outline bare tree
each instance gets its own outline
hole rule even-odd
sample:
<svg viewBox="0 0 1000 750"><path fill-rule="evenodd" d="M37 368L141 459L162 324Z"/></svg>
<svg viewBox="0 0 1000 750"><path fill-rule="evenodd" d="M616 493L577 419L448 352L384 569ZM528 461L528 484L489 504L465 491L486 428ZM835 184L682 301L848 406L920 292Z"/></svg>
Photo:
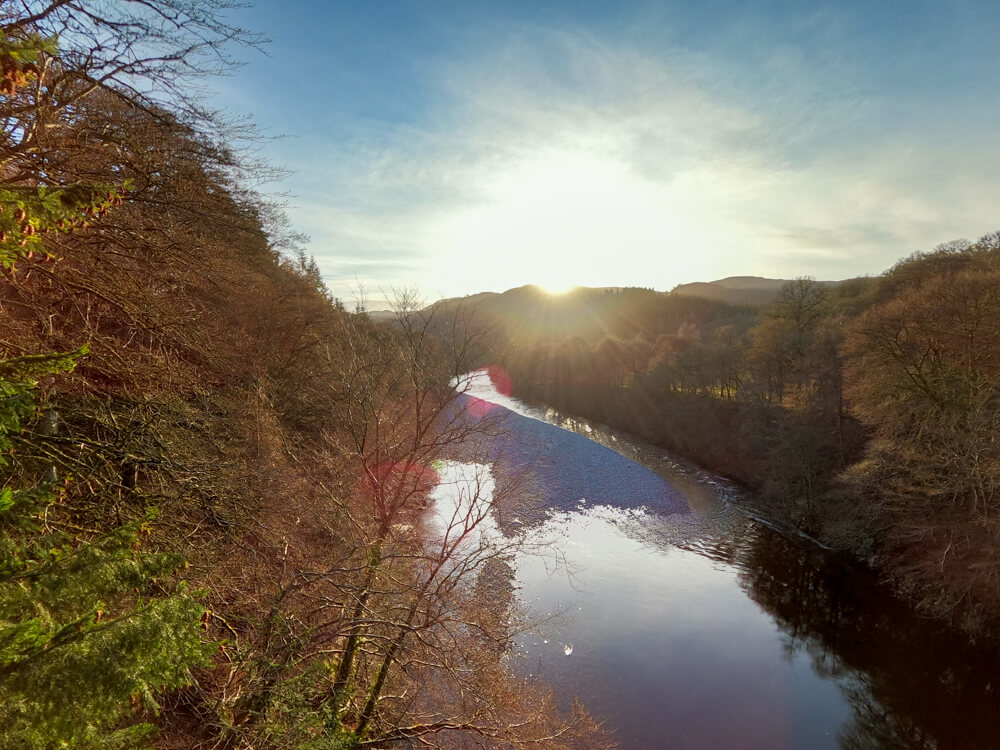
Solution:
<svg viewBox="0 0 1000 750"><path fill-rule="evenodd" d="M261 46L264 38L228 23L228 12L243 5L222 0L3 0L0 4L0 54L9 59L13 51L30 61L22 66L30 76L30 84L15 88L2 109L3 150L0 167L7 182L42 176L42 165L61 129L71 125L80 103L99 92L109 93L158 118L181 123L203 134L219 134L220 117L204 104L204 92L199 83L209 76L225 73L238 64L230 51L236 46Z"/></svg>
<svg viewBox="0 0 1000 750"><path fill-rule="evenodd" d="M860 478L873 477L883 506L881 521L889 568L903 585L916 591L922 604L933 613L963 619L969 627L980 627L982 614L995 611L1000 598L1000 556L996 555L1000 512L1000 453L996 437L1000 424L1000 307L997 302L1000 277L994 240L989 237L970 247L947 248L903 262L888 275L889 297L865 312L851 327L845 347L847 358L847 392L853 411L875 432L868 461L855 471ZM905 283L893 277L900 272Z"/></svg>
<svg viewBox="0 0 1000 750"><path fill-rule="evenodd" d="M472 374L468 370L487 333L461 310L425 308L411 292L401 292L394 301L395 323L380 325L361 315L344 317L343 350L329 352L340 369L337 378L344 406L343 449L361 472L351 498L343 500L339 534L345 547L355 546L354 563L302 573L302 581L324 582L339 594L323 598L322 609L332 612L327 632L341 634L327 695L329 730L342 725L352 730L362 744L377 746L396 739L428 745L456 732L518 744L530 735L536 744L551 734L552 739L591 736L593 726L581 711L561 724L543 699L544 710L500 706L518 691L502 692L512 679L500 666L515 622L513 609L482 594L516 551L525 551L526 539L485 532L497 504L508 502L522 490L523 476L492 477L489 467L498 459L494 440L501 426L466 396ZM444 487L452 487L451 505L427 502ZM465 467L466 476L448 476L456 466Z"/></svg>
<svg viewBox="0 0 1000 750"><path fill-rule="evenodd" d="M469 423L460 400L465 384L452 381L466 367L465 346L452 347L453 360L446 361L439 341L432 335L435 311L422 312L413 294L403 292L395 300L395 326L376 324L363 315L344 318L343 345L347 350L332 353L333 360L340 368L338 375L345 412L344 429L346 449L362 469L358 490L361 512L366 516L359 526L366 539L366 570L355 602L345 647L330 692L339 697L346 687L364 628L365 613L382 557L382 546L391 536L394 525L401 522L412 523L422 509L426 494L431 488L434 476L433 463L441 458L446 450L460 445L485 429L482 423Z"/></svg>

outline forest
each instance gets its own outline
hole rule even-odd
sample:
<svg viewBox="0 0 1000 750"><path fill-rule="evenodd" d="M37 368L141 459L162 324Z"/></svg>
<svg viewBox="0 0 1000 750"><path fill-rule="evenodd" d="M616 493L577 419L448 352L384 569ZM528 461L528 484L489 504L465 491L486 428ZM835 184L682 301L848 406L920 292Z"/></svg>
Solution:
<svg viewBox="0 0 1000 750"><path fill-rule="evenodd" d="M564 299L536 295L534 311L520 298L517 316L553 321L544 332L524 328L516 318L504 328L510 352L505 361L516 395L620 428L686 456L748 487L776 518L876 568L927 612L975 632L996 632L1000 610L1000 570L998 512L1000 397L1000 232L972 242L956 241L903 259L880 276L826 284L804 277L787 282L768 304L751 307L641 289L577 290ZM493 300L490 312L502 326L506 304ZM506 293L524 297L531 289Z"/></svg>
<svg viewBox="0 0 1000 750"><path fill-rule="evenodd" d="M262 46L262 37L226 22L227 0L0 0L0 625L0 750L56 748L354 748L404 746L566 749L614 745L580 704L565 712L542 683L513 675L505 663L513 638L527 626L514 598L509 559L527 543L518 533L487 541L477 532L498 505L517 499L517 476L460 487L462 504L435 529L427 512L442 466L454 460L485 464L497 424L462 398L462 377L485 364L502 365L519 397L616 426L740 482L773 517L870 566L925 612L980 636L1000 633L1000 303L1000 233L914 253L879 276L826 284L805 277L787 282L763 305L629 288L579 289L558 297L532 287L425 305L411 292L400 292L387 317L349 310L325 288L319 268L277 203L258 191L275 172L256 157L262 136L205 104L206 81L233 68L238 50ZM753 585L759 599L780 599L764 575Z"/></svg>
<svg viewBox="0 0 1000 750"><path fill-rule="evenodd" d="M475 741L482 747L600 747L603 736L582 710L561 715L541 688L509 675L501 660L518 615L503 603L505 549L468 540L505 491L466 487L466 504L435 532L420 525L437 463L460 443L468 454L490 424L465 414L449 381L468 370L480 336L455 316L450 339L439 340L405 294L390 325L348 312L329 293L276 206L254 191L269 172L253 159L254 131L205 108L199 89L205 77L227 70L234 49L260 45L259 37L221 21L228 3L193 0L99 3L77 0L30 3L0 1L0 114L3 120L0 214L0 748L102 747L337 748Z"/></svg>

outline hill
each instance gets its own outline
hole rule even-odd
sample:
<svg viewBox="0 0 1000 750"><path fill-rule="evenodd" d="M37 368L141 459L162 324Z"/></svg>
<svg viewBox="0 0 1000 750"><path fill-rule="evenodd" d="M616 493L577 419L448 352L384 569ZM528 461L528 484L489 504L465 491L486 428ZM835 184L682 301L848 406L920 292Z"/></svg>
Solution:
<svg viewBox="0 0 1000 750"><path fill-rule="evenodd" d="M1000 312L995 304L1000 286L1000 232L973 242L957 241L906 257L879 276L828 282L741 277L681 286L665 296L645 291L641 305L623 296L600 322L614 332L614 314L643 328L600 338L515 347L505 364L514 393L520 398L622 429L687 457L750 488L772 516L870 564L925 612L977 633L1000 633L1000 560L995 519L1000 505L1000 458L995 440L1000 402Z"/></svg>
<svg viewBox="0 0 1000 750"><path fill-rule="evenodd" d="M513 347L559 342L578 337L589 340L610 336L621 339L632 339L639 335L652 341L662 335L675 335L682 326L709 327L731 324L742 330L748 328L758 309L775 301L783 287L792 280L749 276L733 276L713 281L682 284L668 292L636 287L576 287L564 293L553 294L534 284L517 287L501 293L486 292L438 301L425 308L442 322L458 315L467 318L473 314L478 323L491 329ZM394 315L389 310L369 313L373 319L388 320ZM833 289L843 281L817 281L817 286Z"/></svg>
<svg viewBox="0 0 1000 750"><path fill-rule="evenodd" d="M552 294L537 286L527 285L498 293L487 293L438 301L426 309L433 314L438 326L453 325L457 319L474 320L478 326L490 330L493 340L511 348L561 342L576 338L592 341L607 337L630 340L638 336L652 340L661 335L674 335L684 325L711 327L723 321L739 325L754 316L751 308L700 297L675 295L642 288L603 287L599 288L577 287L563 294Z"/></svg>
<svg viewBox="0 0 1000 750"><path fill-rule="evenodd" d="M699 297L718 301L733 305L763 306L775 301L781 288L791 280L749 276L733 276L709 282L694 282L677 286L669 293L678 296ZM841 282L835 281L819 281L818 284L825 287L833 287Z"/></svg>

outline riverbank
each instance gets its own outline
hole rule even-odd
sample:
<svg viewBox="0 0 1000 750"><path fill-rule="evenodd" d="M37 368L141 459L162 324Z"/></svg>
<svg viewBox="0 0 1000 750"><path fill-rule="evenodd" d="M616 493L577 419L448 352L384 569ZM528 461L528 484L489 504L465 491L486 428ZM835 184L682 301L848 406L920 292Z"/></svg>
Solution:
<svg viewBox="0 0 1000 750"><path fill-rule="evenodd" d="M701 395L681 393L654 394L639 384L626 388L610 385L545 385L518 378L513 385L518 396L531 404L540 404L614 428L689 461L745 490L760 512L775 523L818 539L823 545L850 554L858 560L869 564L874 548L874 535L868 519L846 507L831 493L836 481L835 465L810 468L808 478L795 476L795 466L776 467L768 449L779 437L783 426L780 421L762 419L741 409L737 403Z"/></svg>
<svg viewBox="0 0 1000 750"><path fill-rule="evenodd" d="M941 536L963 534L950 552L975 563L993 554L992 547L980 540L990 529L974 529L970 536L964 523L932 529L926 538L900 541L884 535L887 499L879 492L877 465L861 461L841 474L819 466L809 481L810 492L805 494L767 474L775 459L766 452L783 425L750 418L735 403L691 394L661 394L656 398L642 387L590 386L554 387L529 383L514 377L514 390L519 398L612 427L689 460L743 488L748 506L781 529L793 531L867 568L925 616L931 616L964 633L966 638L996 642L998 615L989 603L995 599L989 591L955 605L955 590L972 575L956 568L946 549L934 579L923 578L916 585L909 565L941 546ZM803 453L809 453L814 446L804 446ZM790 471L784 465L778 473Z"/></svg>

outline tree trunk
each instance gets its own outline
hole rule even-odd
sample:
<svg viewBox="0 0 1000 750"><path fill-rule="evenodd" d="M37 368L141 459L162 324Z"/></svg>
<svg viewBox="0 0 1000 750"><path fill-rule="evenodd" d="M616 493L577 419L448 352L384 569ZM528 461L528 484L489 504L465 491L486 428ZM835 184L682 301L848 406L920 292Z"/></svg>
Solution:
<svg viewBox="0 0 1000 750"><path fill-rule="evenodd" d="M384 657L367 702L361 714L356 732L357 736L361 737L370 724L373 717L383 687L396 654L407 634L415 616L420 597L412 604L405 620L397 636L390 645Z"/></svg>
<svg viewBox="0 0 1000 750"><path fill-rule="evenodd" d="M353 664L364 630L361 620L367 608L379 560L377 551L369 562L363 587L353 612L346 645L330 690L330 699L333 703L333 709L329 721L332 726L339 716L346 688L353 668Z"/></svg>

